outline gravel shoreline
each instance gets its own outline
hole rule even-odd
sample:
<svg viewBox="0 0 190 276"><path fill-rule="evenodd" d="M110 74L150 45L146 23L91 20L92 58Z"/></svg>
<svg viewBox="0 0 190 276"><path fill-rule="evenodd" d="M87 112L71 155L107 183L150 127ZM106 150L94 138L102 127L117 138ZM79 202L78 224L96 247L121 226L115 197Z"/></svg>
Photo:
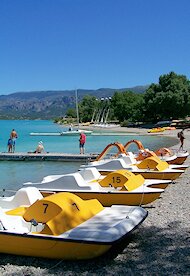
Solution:
<svg viewBox="0 0 190 276"><path fill-rule="evenodd" d="M131 235L131 239L129 244L122 253L118 255L116 259L112 260L104 260L71 262L38 258L15 256L5 254L1 254L0 267L0 275L19 275L73 275L149 275L190 275L190 207L190 182L189 178L190 168L188 168L182 176L176 180L174 185L167 187L165 191L159 199L145 207L149 213L148 217L138 229ZM184 148L189 151L190 149L190 131L185 130L185 144ZM127 129L127 132L143 133L147 133L146 130L138 129ZM163 135L176 137L177 130L175 131L167 131ZM186 164L190 165L190 158L188 158ZM178 149L179 144L172 148ZM123 127L121 131L126 131Z"/></svg>

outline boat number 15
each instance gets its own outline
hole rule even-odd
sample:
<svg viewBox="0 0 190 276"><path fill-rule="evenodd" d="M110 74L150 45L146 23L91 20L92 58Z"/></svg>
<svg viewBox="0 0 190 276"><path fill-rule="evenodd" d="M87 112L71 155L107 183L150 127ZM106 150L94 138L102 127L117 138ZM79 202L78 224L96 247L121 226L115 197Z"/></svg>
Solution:
<svg viewBox="0 0 190 276"><path fill-rule="evenodd" d="M121 183L121 179L118 175L117 177L112 177L113 183Z"/></svg>

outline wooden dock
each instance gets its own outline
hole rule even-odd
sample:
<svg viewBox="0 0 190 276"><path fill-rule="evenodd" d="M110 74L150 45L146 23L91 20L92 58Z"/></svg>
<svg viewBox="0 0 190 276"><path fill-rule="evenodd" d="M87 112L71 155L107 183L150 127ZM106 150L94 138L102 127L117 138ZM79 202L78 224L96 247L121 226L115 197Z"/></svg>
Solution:
<svg viewBox="0 0 190 276"><path fill-rule="evenodd" d="M17 152L13 153L1 152L0 155L0 161L54 161L73 162L85 162L95 160L98 155L99 154L77 154L57 153L45 153L41 154L37 153L31 153Z"/></svg>

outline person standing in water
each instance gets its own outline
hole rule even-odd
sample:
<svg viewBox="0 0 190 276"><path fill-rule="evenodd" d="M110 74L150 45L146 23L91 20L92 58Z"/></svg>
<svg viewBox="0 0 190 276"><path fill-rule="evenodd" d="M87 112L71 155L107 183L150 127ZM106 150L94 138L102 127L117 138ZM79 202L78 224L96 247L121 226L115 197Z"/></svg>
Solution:
<svg viewBox="0 0 190 276"><path fill-rule="evenodd" d="M16 133L15 129L12 129L10 136L10 137L12 140L12 150L13 154L15 150L16 139L18 138L17 131Z"/></svg>

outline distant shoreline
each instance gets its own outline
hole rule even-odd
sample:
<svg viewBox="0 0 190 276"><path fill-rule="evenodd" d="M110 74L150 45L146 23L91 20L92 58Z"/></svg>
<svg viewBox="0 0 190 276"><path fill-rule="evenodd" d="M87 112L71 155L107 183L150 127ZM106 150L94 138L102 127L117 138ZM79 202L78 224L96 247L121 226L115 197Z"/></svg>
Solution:
<svg viewBox="0 0 190 276"><path fill-rule="evenodd" d="M100 132L104 132L125 133L128 135L132 135L136 134L139 135L156 136L160 136L171 137L176 138L176 141L178 145L177 139L177 133L179 132L179 129L171 130L165 130L164 132L152 133L148 133L149 128L142 128L124 127L119 126L107 127L96 127L91 125L89 126L84 126L80 125L80 129L96 131L97 132L102 131ZM190 140L190 133L188 133L188 130L185 130L185 133L188 134Z"/></svg>

